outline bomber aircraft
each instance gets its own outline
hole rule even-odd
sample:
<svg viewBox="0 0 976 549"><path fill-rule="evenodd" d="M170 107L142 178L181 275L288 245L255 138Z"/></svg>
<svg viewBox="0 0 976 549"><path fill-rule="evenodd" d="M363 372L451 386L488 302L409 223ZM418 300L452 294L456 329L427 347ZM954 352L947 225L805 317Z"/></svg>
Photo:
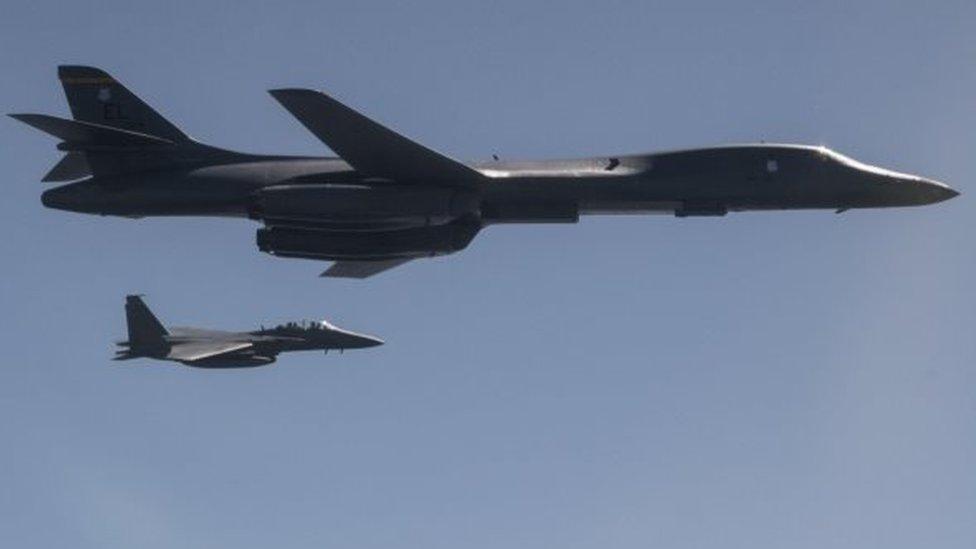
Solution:
<svg viewBox="0 0 976 549"><path fill-rule="evenodd" d="M842 212L850 209L924 205L944 201L959 194L942 183L861 163L822 146L758 143L630 155L606 156L567 160L461 163L394 132L323 93L306 89L276 89L269 93L339 157L308 157L247 154L213 147L193 140L101 69L82 66L60 66L58 72L74 119L38 114L10 115L61 140L58 148L66 154L42 181L72 181L41 194L44 206L70 211L137 218L147 216L247 216L264 224L257 232L257 248L272 255L336 261L322 276L364 278L416 258L450 254L464 249L484 226L506 223L575 223L586 214L667 213L680 217L713 216L748 210L828 209Z"/></svg>
<svg viewBox="0 0 976 549"><path fill-rule="evenodd" d="M337 349L341 352L346 349L361 349L380 345L384 342L374 337L341 329L325 321L309 321L293 322L249 332L230 332L194 328L164 327L138 295L128 295L125 304L128 340L117 343L120 348L113 360L125 360L144 357L179 362L185 365L202 368L236 368L261 366L273 363L280 352Z"/></svg>

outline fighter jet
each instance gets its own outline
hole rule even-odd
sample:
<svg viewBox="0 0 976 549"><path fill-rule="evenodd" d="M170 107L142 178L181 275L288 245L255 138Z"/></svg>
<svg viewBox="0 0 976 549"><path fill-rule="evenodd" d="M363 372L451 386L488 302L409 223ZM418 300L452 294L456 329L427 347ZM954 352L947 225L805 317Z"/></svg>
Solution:
<svg viewBox="0 0 976 549"><path fill-rule="evenodd" d="M128 295L126 299L125 309L129 340L117 343L120 348L113 360L125 360L144 357L178 362L188 366L203 368L237 368L261 366L273 363L280 352L337 349L341 352L346 349L361 349L380 345L384 342L374 337L341 329L325 321L311 321L291 322L271 328L263 328L250 332L232 332L180 327L165 328L138 295Z"/></svg>
<svg viewBox="0 0 976 549"><path fill-rule="evenodd" d="M41 194L46 207L77 212L138 218L146 216L245 216L264 224L257 232L258 249L277 256L336 261L323 276L363 278L418 258L455 253L465 248L484 226L507 223L576 223L582 214L667 213L680 217L715 216L750 210L826 209L842 212L850 209L924 205L944 201L959 194L942 183L861 163L822 146L759 143L630 155L616 155L568 160L462 163L406 138L323 93L306 89L276 89L269 93L339 157L307 157L246 154L208 146L193 140L101 69L81 66L60 66L58 72L74 119L37 114L12 114L15 118L60 139L65 156L42 181L74 181Z"/></svg>

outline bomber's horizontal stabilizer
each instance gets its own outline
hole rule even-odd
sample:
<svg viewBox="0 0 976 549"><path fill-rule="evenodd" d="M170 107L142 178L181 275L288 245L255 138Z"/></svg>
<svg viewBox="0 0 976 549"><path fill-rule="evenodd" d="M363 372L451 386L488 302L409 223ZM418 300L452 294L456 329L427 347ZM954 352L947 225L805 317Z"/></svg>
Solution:
<svg viewBox="0 0 976 549"><path fill-rule="evenodd" d="M445 186L477 187L484 176L476 170L411 140L389 129L322 93L306 89L277 89L269 92L310 131L341 157L365 176L391 179L400 182L422 183Z"/></svg>
<svg viewBox="0 0 976 549"><path fill-rule="evenodd" d="M10 114L9 116L56 137L78 148L95 147L145 147L174 145L170 140L142 133L120 129L93 123L71 120L43 114Z"/></svg>
<svg viewBox="0 0 976 549"><path fill-rule="evenodd" d="M321 274L322 277L363 279L372 276L401 265L411 260L410 258L370 261L339 261L335 263L327 270Z"/></svg>
<svg viewBox="0 0 976 549"><path fill-rule="evenodd" d="M68 152L42 179L42 182L54 182L71 181L89 176L92 172L85 155L82 152Z"/></svg>

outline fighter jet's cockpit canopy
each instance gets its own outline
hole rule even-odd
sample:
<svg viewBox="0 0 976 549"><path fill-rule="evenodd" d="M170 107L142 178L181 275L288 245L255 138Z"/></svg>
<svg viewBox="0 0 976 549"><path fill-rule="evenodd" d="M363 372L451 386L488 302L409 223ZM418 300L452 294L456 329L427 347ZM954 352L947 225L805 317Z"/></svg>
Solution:
<svg viewBox="0 0 976 549"><path fill-rule="evenodd" d="M299 331L325 331L336 330L337 328L326 320L302 320L298 321L292 321L279 325L275 327L276 330Z"/></svg>

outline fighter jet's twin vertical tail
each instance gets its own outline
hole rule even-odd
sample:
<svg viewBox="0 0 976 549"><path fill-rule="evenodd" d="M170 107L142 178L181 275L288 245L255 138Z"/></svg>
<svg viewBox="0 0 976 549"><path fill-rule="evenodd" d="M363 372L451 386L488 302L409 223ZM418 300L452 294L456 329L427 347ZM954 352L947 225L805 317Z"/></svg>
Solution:
<svg viewBox="0 0 976 549"><path fill-rule="evenodd" d="M157 348L165 344L164 338L168 332L139 296L130 295L126 297L125 307L128 332L128 341L130 349L134 351L141 349Z"/></svg>

